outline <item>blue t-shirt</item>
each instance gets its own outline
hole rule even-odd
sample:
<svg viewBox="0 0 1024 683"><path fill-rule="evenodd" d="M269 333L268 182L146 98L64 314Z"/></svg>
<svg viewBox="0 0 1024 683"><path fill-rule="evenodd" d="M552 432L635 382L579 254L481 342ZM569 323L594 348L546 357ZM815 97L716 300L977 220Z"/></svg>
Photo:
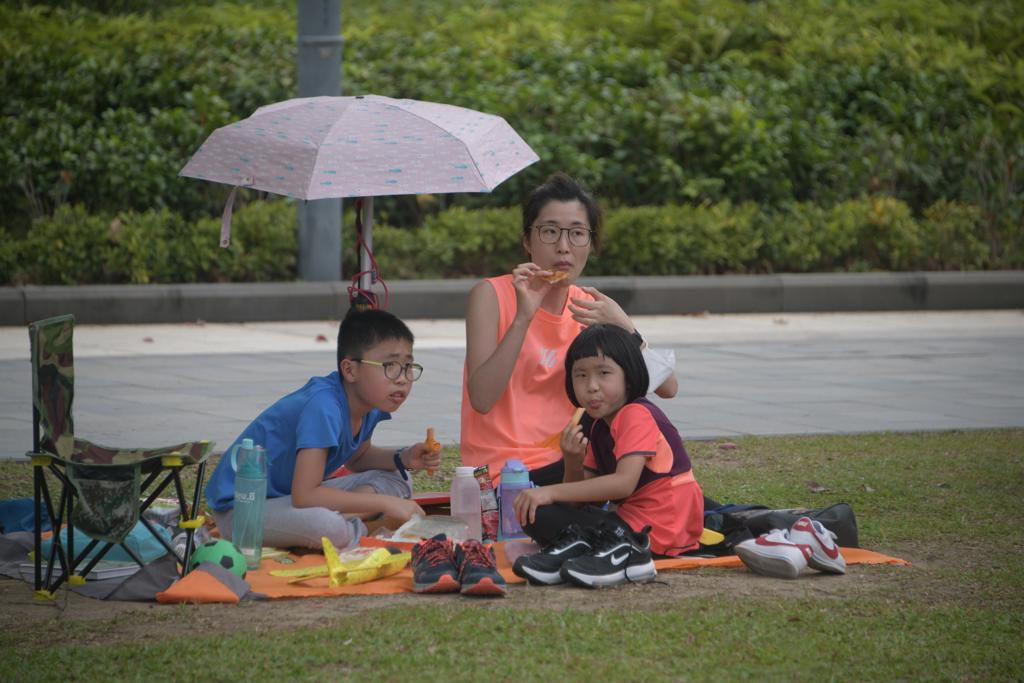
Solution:
<svg viewBox="0 0 1024 683"><path fill-rule="evenodd" d="M364 441L368 441L379 421L390 419L389 413L374 409L364 417L358 434L352 435L349 406L339 373L335 372L323 377L313 377L300 389L280 399L258 416L237 438L218 463L205 489L208 504L215 511L222 512L232 508L234 501L235 472L231 467L230 450L246 437L266 449L268 464L267 498L290 496L298 450L306 448L326 448L328 452L324 470L325 477L346 463Z"/></svg>

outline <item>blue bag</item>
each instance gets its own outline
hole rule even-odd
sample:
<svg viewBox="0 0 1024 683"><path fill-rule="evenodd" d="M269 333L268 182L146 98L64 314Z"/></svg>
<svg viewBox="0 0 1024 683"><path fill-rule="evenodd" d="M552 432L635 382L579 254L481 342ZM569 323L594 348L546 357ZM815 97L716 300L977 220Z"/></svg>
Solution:
<svg viewBox="0 0 1024 683"><path fill-rule="evenodd" d="M167 551L140 520L132 529L122 543L126 545L146 563L165 555ZM103 560L132 562L132 557L119 546L115 544L104 556ZM76 528L74 536L74 543L75 555L79 554L92 539ZM172 538L170 530L160 525L153 526L169 544ZM44 562L49 556L52 539L45 539L42 544L42 555ZM105 545L101 541L89 554L86 559L93 557ZM62 531L62 539L66 546L68 536L66 526Z"/></svg>
<svg viewBox="0 0 1024 683"><path fill-rule="evenodd" d="M12 499L0 500L0 533L10 533L20 531L32 531L34 527L34 500L29 498ZM51 530L51 523L46 508L42 505L42 531Z"/></svg>

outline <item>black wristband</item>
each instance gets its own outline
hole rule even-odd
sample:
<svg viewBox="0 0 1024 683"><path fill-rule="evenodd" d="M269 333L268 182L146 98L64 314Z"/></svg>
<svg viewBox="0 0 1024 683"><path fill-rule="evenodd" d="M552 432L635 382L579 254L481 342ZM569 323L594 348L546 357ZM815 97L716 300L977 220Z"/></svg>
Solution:
<svg viewBox="0 0 1024 683"><path fill-rule="evenodd" d="M395 450L393 457L396 471L400 473L404 480L408 481L409 477L405 466L401 459L401 454L405 448L399 448Z"/></svg>

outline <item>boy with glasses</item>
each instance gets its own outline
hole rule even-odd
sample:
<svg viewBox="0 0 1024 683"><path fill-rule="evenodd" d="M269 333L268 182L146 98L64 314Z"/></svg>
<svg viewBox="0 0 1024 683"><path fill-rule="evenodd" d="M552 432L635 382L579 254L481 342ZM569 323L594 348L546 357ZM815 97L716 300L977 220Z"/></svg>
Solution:
<svg viewBox="0 0 1024 683"><path fill-rule="evenodd" d="M407 470L433 469L440 465L440 452L432 452L423 442L396 449L373 446L370 439L375 426L400 407L424 369L412 360L413 334L395 315L380 310L351 311L339 325L336 370L327 376L311 378L302 388L285 396L261 413L236 439L235 445L247 438L267 449L268 472L263 541L266 546L321 548L321 537L327 536L338 549L353 545L368 531L363 521L382 514L404 521L424 511L410 499L412 490ZM204 492L223 538L231 537L235 474L227 457L220 460ZM344 464L352 475L330 479L326 478Z"/></svg>

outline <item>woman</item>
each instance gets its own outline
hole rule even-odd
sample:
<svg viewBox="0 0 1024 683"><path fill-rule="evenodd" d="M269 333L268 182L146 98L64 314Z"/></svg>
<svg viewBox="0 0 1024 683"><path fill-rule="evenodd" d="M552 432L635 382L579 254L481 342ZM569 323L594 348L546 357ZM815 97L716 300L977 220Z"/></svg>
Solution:
<svg viewBox="0 0 1024 683"><path fill-rule="evenodd" d="M594 288L575 285L592 251L600 245L602 214L595 200L573 178L557 172L531 193L524 204L522 243L529 261L517 265L511 274L484 280L471 289L466 317L467 351L463 382L461 455L464 465L487 465L493 478L507 459L519 459L529 468L532 482L543 485L561 482L564 477L558 438L575 411L565 394L564 354L582 328L599 323L614 324L639 337L634 324L617 303ZM658 395L667 398L674 396L678 387L674 373L655 390Z"/></svg>

